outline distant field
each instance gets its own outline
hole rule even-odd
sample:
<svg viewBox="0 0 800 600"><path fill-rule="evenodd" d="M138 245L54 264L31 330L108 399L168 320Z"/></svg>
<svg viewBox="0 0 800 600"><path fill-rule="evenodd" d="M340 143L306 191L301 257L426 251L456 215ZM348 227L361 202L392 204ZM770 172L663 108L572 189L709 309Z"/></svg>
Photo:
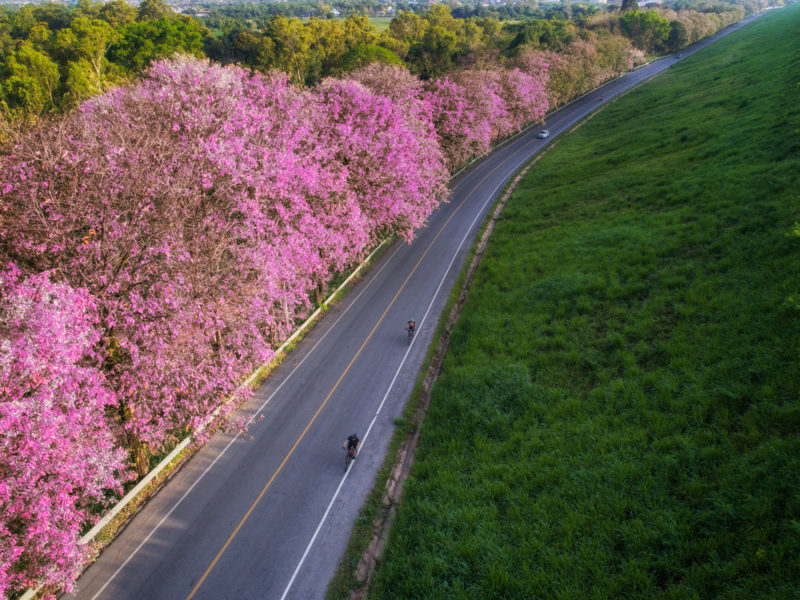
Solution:
<svg viewBox="0 0 800 600"><path fill-rule="evenodd" d="M370 23L374 26L379 33L387 29L391 23L392 17L370 17L369 19Z"/></svg>
<svg viewBox="0 0 800 600"><path fill-rule="evenodd" d="M385 558L375 576L371 599L520 599L545 598L800 599L800 193L800 6L794 5L766 15L623 98L562 139L532 169L509 202L491 240L452 340L422 433L421 444Z"/></svg>

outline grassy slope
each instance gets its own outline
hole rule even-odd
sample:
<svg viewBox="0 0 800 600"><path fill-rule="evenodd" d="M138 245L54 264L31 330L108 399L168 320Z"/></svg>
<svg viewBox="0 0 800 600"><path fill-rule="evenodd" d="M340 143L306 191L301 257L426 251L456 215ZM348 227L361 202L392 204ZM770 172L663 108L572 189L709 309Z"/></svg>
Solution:
<svg viewBox="0 0 800 600"><path fill-rule="evenodd" d="M800 5L773 12L623 98L564 139L537 164L513 196L492 239L453 339L424 427L419 454L384 561L376 576L372 598L800 598L800 319L800 236L791 233L800 215L800 36Z"/></svg>

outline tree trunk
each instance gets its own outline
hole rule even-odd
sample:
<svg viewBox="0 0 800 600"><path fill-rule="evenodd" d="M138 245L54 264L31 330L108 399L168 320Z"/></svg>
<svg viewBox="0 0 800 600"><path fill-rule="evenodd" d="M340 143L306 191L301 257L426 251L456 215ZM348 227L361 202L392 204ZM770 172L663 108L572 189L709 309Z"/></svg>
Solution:
<svg viewBox="0 0 800 600"><path fill-rule="evenodd" d="M131 413L130 409L124 402L120 402L118 409L120 422L122 427L125 445L129 453L131 463L139 478L145 476L149 471L149 453L146 446L141 440L138 435L125 429L125 425L130 419Z"/></svg>
<svg viewBox="0 0 800 600"><path fill-rule="evenodd" d="M136 435L132 434L128 434L128 446L133 464L139 478L144 477L150 471L149 458L149 454L146 447Z"/></svg>
<svg viewBox="0 0 800 600"><path fill-rule="evenodd" d="M325 290L324 286L322 282L318 282L314 290L315 300L317 306L321 306L322 302L323 302Z"/></svg>

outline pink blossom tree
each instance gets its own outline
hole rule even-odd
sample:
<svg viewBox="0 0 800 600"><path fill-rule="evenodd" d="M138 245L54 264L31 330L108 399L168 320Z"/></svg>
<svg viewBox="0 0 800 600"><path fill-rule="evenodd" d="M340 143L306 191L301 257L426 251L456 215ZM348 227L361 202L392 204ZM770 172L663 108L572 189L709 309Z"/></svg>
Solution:
<svg viewBox="0 0 800 600"><path fill-rule="evenodd" d="M420 110L422 99L424 95L424 87L422 81L405 67L383 63L373 62L366 66L352 71L348 74L347 78L359 82L374 93L388 98L394 103L404 107L410 105L416 110Z"/></svg>
<svg viewBox="0 0 800 600"><path fill-rule="evenodd" d="M479 120L488 123L490 127L492 141L498 141L515 132L515 124L504 93L500 71L487 69L473 70L468 69L452 73L452 78L466 90L465 98L469 107L475 112Z"/></svg>
<svg viewBox="0 0 800 600"><path fill-rule="evenodd" d="M451 171L464 164L474 157L487 153L491 146L491 124L486 120L481 118L468 101L466 88L451 79L445 77L426 84L427 100L431 107L432 118L442 150L447 158L448 167Z"/></svg>
<svg viewBox="0 0 800 600"><path fill-rule="evenodd" d="M447 168L451 171L476 155L481 154L489 148L489 131L488 124L478 122L475 113L469 110L463 96L465 89L446 79L435 80L426 84L404 67L375 63L349 73L350 78L361 83L374 93L386 97L394 104L402 108L414 118L422 120L434 133L440 149L445 159Z"/></svg>
<svg viewBox="0 0 800 600"><path fill-rule="evenodd" d="M564 73L568 66L567 60L563 54L548 50L543 50L527 47L512 61L517 67L526 72L536 72L541 64L546 64L548 68L547 90L550 103L555 107L571 99L570 94L574 94L574 88L570 79L565 77Z"/></svg>
<svg viewBox="0 0 800 600"><path fill-rule="evenodd" d="M202 418L219 403L219 398L232 390L241 374L242 361L264 337L249 341L243 330L227 330L226 324L244 322L231 306L233 290L246 273L234 252L240 224L228 218L237 208L224 194L211 191L227 182L215 174L192 134L204 136L212 126L214 111L233 110L227 97L214 104L207 96L202 103L187 89L183 104L169 101L153 84L118 89L85 104L69 118L21 139L4 162L3 175L10 225L2 231L8 255L28 271L49 270L75 287L87 288L98 301L106 346L105 365L119 398L120 414L133 449L141 449L140 440L158 448L175 428ZM146 472L145 456L137 451L139 473ZM194 101L202 113L181 110ZM221 338L230 331L231 340Z"/></svg>
<svg viewBox="0 0 800 600"><path fill-rule="evenodd" d="M25 278L13 266L0 275L0 476L0 597L35 582L70 587L87 549L78 544L80 528L92 518L92 506L106 501L108 491L119 491L124 475L125 451L115 447L113 424L106 420L107 411L115 406L116 399L101 369L102 358L97 351L101 331L97 328L97 306L86 290L71 289L66 283L52 283L46 273Z"/></svg>
<svg viewBox="0 0 800 600"><path fill-rule="evenodd" d="M524 71L535 70L537 64L545 63L549 65L547 91L554 106L565 103L599 85L631 67L635 57L635 52L628 42L622 38L612 37L607 39L603 38L573 41L563 52L542 51L530 48L523 50L515 60L515 64Z"/></svg>
<svg viewBox="0 0 800 600"><path fill-rule="evenodd" d="M349 73L350 77L368 87L372 92L386 97L420 119L429 123L435 129L437 140L451 170L488 151L492 140L502 138L541 118L549 109L549 99L546 87L549 75L549 62L537 55L519 63L521 67L460 71L425 84L402 67L375 63Z"/></svg>
<svg viewBox="0 0 800 600"><path fill-rule="evenodd" d="M215 66L192 58L156 63L142 82L97 97L63 120L26 135L0 161L0 178L5 200L0 248L27 272L52 271L56 278L88 290L97 299L106 350L104 366L118 395L120 418L141 473L146 471L144 447L158 448L183 429L194 427L236 390L244 372L270 356L271 341L280 339L308 309L310 289L356 259L378 237L391 230L409 237L444 195L446 174L434 137L426 125L358 84L332 81L314 91L298 91L283 75L253 76L240 68Z"/></svg>
<svg viewBox="0 0 800 600"><path fill-rule="evenodd" d="M513 130L519 131L529 124L541 119L547 112L549 108L549 98L546 89L548 78L548 65L541 63L533 73L520 70L516 68L510 69L504 69L499 72L500 93L510 116Z"/></svg>
<svg viewBox="0 0 800 600"><path fill-rule="evenodd" d="M546 90L549 65L544 61L532 61L528 66L530 70L513 69L499 69L465 70L452 73L447 77L428 83L426 87L433 121L439 137L440 144L448 160L448 166L452 170L489 151L492 142L505 138L545 115L549 107L549 98Z"/></svg>
<svg viewBox="0 0 800 600"><path fill-rule="evenodd" d="M314 93L318 108L316 136L329 151L332 159L342 168L368 222L373 240L392 232L411 240L413 232L448 194L445 184L448 177L443 156L437 142L435 133L428 122L417 117L418 113L406 111L385 96L375 94L359 82L328 79L315 88Z"/></svg>

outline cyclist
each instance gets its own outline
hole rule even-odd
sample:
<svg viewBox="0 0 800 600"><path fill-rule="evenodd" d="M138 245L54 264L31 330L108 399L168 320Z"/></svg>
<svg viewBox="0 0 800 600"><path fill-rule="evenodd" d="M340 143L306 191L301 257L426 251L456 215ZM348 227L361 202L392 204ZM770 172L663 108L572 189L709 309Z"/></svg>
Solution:
<svg viewBox="0 0 800 600"><path fill-rule="evenodd" d="M353 459L356 459L356 454L360 441L356 434L354 433L347 438L343 444L342 447L352 454Z"/></svg>
<svg viewBox="0 0 800 600"><path fill-rule="evenodd" d="M410 336L412 336L415 332L416 324L414 319L410 319L408 322L407 326L407 330Z"/></svg>

